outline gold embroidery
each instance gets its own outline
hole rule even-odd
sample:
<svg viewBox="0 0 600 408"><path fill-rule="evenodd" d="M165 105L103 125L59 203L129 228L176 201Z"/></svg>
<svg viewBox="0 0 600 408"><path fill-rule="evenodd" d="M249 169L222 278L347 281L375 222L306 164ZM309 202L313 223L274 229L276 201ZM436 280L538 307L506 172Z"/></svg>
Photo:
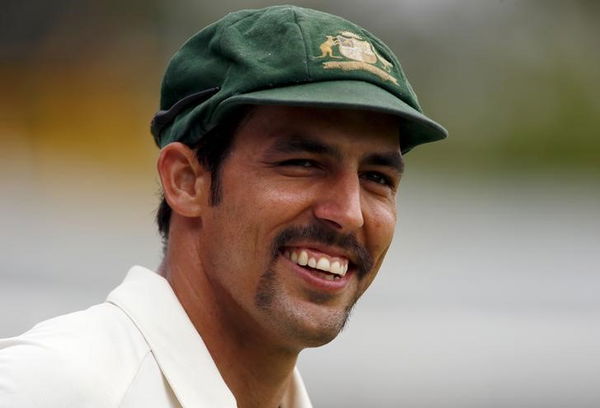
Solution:
<svg viewBox="0 0 600 408"><path fill-rule="evenodd" d="M322 53L318 58L323 58L327 56L328 56L332 58L341 58L341 57L333 55L333 46L338 45L338 40L332 36L326 36L327 40L320 45L320 49Z"/></svg>
<svg viewBox="0 0 600 408"><path fill-rule="evenodd" d="M328 62L324 62L323 65L325 69L341 69L345 71L356 70L365 70L374 74L378 76L384 80L390 81L397 85L399 81L388 73L381 69L376 66L364 62L356 61L330 61Z"/></svg>
<svg viewBox="0 0 600 408"><path fill-rule="evenodd" d="M360 40L362 40L362 38L356 34L353 33L348 31L343 31L339 34L342 35L346 37L354 38Z"/></svg>
<svg viewBox="0 0 600 408"><path fill-rule="evenodd" d="M380 55L370 43L358 35L347 31L343 31L335 36L326 35L326 40L319 47L322 54L315 58L345 58L352 61L331 61L323 63L323 69L341 69L345 71L356 70L362 70L367 71L376 75L382 79L398 84L398 80L389 74L392 70L393 64ZM342 56L334 55L334 47L337 47L337 51Z"/></svg>
<svg viewBox="0 0 600 408"><path fill-rule="evenodd" d="M370 43L352 38L347 38L343 36L338 36L338 49L341 55L353 60L370 63L373 64L377 62L377 57L373 51Z"/></svg>

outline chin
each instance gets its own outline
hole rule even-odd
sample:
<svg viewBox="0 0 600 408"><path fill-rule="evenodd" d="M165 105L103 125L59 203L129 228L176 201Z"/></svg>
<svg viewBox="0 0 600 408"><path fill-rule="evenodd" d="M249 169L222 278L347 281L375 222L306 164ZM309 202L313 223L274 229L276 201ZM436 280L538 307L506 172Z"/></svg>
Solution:
<svg viewBox="0 0 600 408"><path fill-rule="evenodd" d="M279 327L284 333L284 335L297 349L317 347L324 345L332 341L342 331L346 324L350 313L351 307L340 310L328 310L330 309L314 304L300 310L288 311L293 313L286 313L285 319L285 323Z"/></svg>
<svg viewBox="0 0 600 408"><path fill-rule="evenodd" d="M290 290L288 286L282 284L275 273L267 273L263 275L255 301L260 316L256 319L263 322L263 326L278 343L287 348L297 351L307 348L325 345L335 339L345 326L351 311L358 298L358 294L350 291L344 294L336 296L329 293L321 293L316 291L298 290L294 287Z"/></svg>
<svg viewBox="0 0 600 408"><path fill-rule="evenodd" d="M335 331L321 331L317 333L306 333L305 337L301 339L302 341L302 348L313 348L320 347L329 343L337 337L341 330Z"/></svg>

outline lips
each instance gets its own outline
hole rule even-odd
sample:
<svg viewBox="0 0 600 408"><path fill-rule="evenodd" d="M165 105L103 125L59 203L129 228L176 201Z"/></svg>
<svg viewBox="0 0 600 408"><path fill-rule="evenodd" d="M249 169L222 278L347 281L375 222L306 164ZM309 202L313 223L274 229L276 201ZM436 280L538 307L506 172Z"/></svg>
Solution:
<svg viewBox="0 0 600 408"><path fill-rule="evenodd" d="M354 234L343 234L320 223L316 223L305 226L297 226L285 228L275 237L272 247L273 260L280 256L296 266L298 272L305 271L310 275L317 277L321 280L325 279L336 282L349 281L349 274L355 274L360 279L367 275L373 266L373 259L365 246L361 244Z"/></svg>

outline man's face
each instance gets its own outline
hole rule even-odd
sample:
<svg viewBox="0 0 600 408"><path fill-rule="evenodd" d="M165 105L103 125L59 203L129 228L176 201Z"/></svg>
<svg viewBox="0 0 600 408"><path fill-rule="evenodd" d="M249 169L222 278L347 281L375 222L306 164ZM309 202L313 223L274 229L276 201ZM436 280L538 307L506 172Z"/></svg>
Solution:
<svg viewBox="0 0 600 408"><path fill-rule="evenodd" d="M297 348L321 345L333 339L342 328L353 305L374 279L392 239L396 218L396 190L400 179L402 166L396 120L390 116L371 112L327 109L262 106L255 108L236 133L231 151L221 168L222 199L219 205L206 207L202 217L202 233L197 246L202 265L226 317L246 331L252 331L264 340Z"/></svg>

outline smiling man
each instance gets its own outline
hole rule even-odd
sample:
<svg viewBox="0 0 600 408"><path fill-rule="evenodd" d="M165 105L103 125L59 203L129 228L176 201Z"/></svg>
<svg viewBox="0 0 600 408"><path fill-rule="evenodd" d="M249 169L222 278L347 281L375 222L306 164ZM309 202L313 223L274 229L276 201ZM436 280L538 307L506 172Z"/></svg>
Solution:
<svg viewBox="0 0 600 408"><path fill-rule="evenodd" d="M161 150L157 165L164 196L156 218L165 244L165 256L157 273L135 266L102 305L44 322L20 337L0 341L0 406L23 407L274 407L311 407L295 363L301 350L329 343L342 329L354 304L374 280L391 242L396 220L396 194L404 167L402 155L417 145L445 138L445 129L424 116L394 54L379 40L357 25L330 14L287 5L232 13L192 37L171 60L162 84L161 109L152 122L152 132Z"/></svg>

